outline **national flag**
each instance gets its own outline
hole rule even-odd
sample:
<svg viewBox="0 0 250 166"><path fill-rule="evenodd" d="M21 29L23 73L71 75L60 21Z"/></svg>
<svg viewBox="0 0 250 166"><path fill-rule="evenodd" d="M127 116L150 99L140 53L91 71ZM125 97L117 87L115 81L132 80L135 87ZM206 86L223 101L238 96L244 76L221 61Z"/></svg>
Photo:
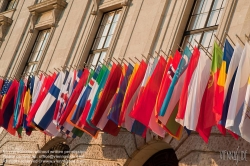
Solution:
<svg viewBox="0 0 250 166"><path fill-rule="evenodd" d="M159 116L161 108L163 104L165 97L166 96L170 85L174 76L179 63L181 59L181 53L180 55L179 51L176 51L174 56L172 60L170 58L169 65L170 65L169 67L165 69L163 78L160 87L158 95L157 100L155 107L155 112L157 120L158 118L158 123L161 124L160 119L159 121Z"/></svg>
<svg viewBox="0 0 250 166"><path fill-rule="evenodd" d="M9 89L3 99L1 108L0 113L0 118L1 126L10 133L10 134L15 135L16 130L13 128L14 114L14 109L16 96L18 89L18 85L19 83L15 80L14 80L9 88Z"/></svg>
<svg viewBox="0 0 250 166"><path fill-rule="evenodd" d="M135 64L134 70L131 76L124 98L121 111L120 121L119 123L129 131L132 131L132 127L135 120L130 117L129 114L133 108L133 106L136 101L140 91L143 85L145 86L146 82L146 79L150 73L152 66L152 65L149 61L149 65L148 65L142 60L140 64L141 65Z"/></svg>
<svg viewBox="0 0 250 166"><path fill-rule="evenodd" d="M103 89L105 85L109 75L110 71L105 65L103 65L104 69L103 73L101 73L100 78L99 76L96 82L96 85L94 89L96 89L96 92L90 94L90 100L89 105L87 101L87 105L86 109L89 109L87 117L85 122L85 119L81 119L81 124L84 125L88 126L89 125L93 128L97 129L96 127L91 121L95 113L96 107L101 96L103 91ZM101 76L102 75L104 76Z"/></svg>
<svg viewBox="0 0 250 166"><path fill-rule="evenodd" d="M14 109L14 117L13 128L17 129L18 128L20 127L20 121L22 121L23 114L19 111L21 111L22 104L22 100L23 94L25 88L25 84L22 79L21 81L20 79L19 83L18 92L17 91L16 101Z"/></svg>
<svg viewBox="0 0 250 166"><path fill-rule="evenodd" d="M126 68L124 64L123 70L123 74L120 80L121 83L119 83L120 85L119 89L117 91L117 95L116 100L113 104L109 113L108 118L108 119L113 121L115 124L119 125L119 121L121 110L122 105L124 97L128 84L129 81L131 77L133 71L133 67L130 63Z"/></svg>
<svg viewBox="0 0 250 166"><path fill-rule="evenodd" d="M65 121L77 100L83 88L87 81L89 74L89 70L85 68L83 74L82 74L80 79L73 92L72 93L72 94L69 99L64 111L63 112L61 118L59 120L59 125L63 125Z"/></svg>
<svg viewBox="0 0 250 166"><path fill-rule="evenodd" d="M240 123L239 126L240 131L241 135L241 137L247 141L248 142L250 142L250 135L249 131L250 121L250 76L248 79L247 91L246 92L245 100L243 108L242 118Z"/></svg>
<svg viewBox="0 0 250 166"><path fill-rule="evenodd" d="M103 124L107 121L102 121L103 117L107 119L108 112L106 112L108 106L113 97L114 96L119 84L119 79L122 73L121 66L120 64L116 65L117 64L113 64L111 71L106 84L103 90L102 96L101 97L97 105L97 106L94 117L93 118L91 122L98 127L99 126L105 126L105 124Z"/></svg>
<svg viewBox="0 0 250 166"><path fill-rule="evenodd" d="M204 125L204 121L206 121L206 117L204 115L205 104L207 95L206 94L208 90L207 89L212 82L209 82L209 78L211 78L210 71L211 65L212 63L210 59L206 56L204 52L202 52L199 59L197 67L194 74L195 74L190 83L189 89L189 95L188 97L186 111L184 119L184 126L187 126L187 123L194 127L196 126L196 130L199 134L204 140L206 142L208 142L208 138L210 134L211 128L205 128ZM189 129L193 130L193 128L189 127Z"/></svg>
<svg viewBox="0 0 250 166"><path fill-rule="evenodd" d="M57 76L55 72L52 76L49 76L45 78L41 87L40 93L37 98L36 103L34 103L34 104L31 108L28 114L26 119L27 121L27 126L31 127L34 126L33 122L32 122L36 114L36 113L42 102L46 96L50 88L54 82ZM27 90L29 89L27 86ZM27 101L29 100L28 98Z"/></svg>
<svg viewBox="0 0 250 166"><path fill-rule="evenodd" d="M187 68L192 54L188 47L187 46L184 50L183 55L179 63L170 85L166 96L165 97L163 104L161 108L160 115L158 118L161 123L162 127L171 135L177 139L181 139L180 138L182 134L182 126L178 123L175 120L178 111L178 107L182 89L184 84L184 82L186 75L187 70L185 69Z"/></svg>
<svg viewBox="0 0 250 166"><path fill-rule="evenodd" d="M96 127L92 127L87 121L87 117L89 114L90 109L94 99L97 94L98 88L103 77L104 77L105 73L108 69L105 65L103 65L100 71L95 81L94 79L94 84L91 91L86 104L84 108L83 112L80 118L78 125L79 128L80 126L82 130L92 136L92 137L96 138L98 133L98 129Z"/></svg>
<svg viewBox="0 0 250 166"><path fill-rule="evenodd" d="M126 119L127 122L125 123L130 124L128 123L129 121L132 125L132 127L131 132L135 134L139 135L143 137L146 137L147 130L148 126L146 126L140 122L133 118L129 115L134 108L134 106L138 103L141 98L143 93L144 93L145 88L147 85L158 63L158 57L154 58L154 60L153 58L151 59L150 60L147 67L146 73L143 79L141 86L139 86L133 98L129 104L128 110L131 110L129 114L128 114ZM153 62L152 64L151 61L153 59Z"/></svg>
<svg viewBox="0 0 250 166"><path fill-rule="evenodd" d="M190 62L188 66L186 75L185 79L181 93L179 103L178 112L176 116L175 121L182 125L184 128L184 118L186 110L187 101L188 95L189 97L190 87L191 83L190 85L191 80L194 76L196 74L194 74L197 67L198 61L200 56L200 52L196 46L193 51L193 53L191 57Z"/></svg>
<svg viewBox="0 0 250 166"><path fill-rule="evenodd" d="M52 122L55 109L57 100L62 86L64 81L65 75L63 72L60 72L58 76L53 84L49 90L49 92L44 99L41 104L37 111L33 121L37 125L41 128L45 130L49 127L50 123Z"/></svg>
<svg viewBox="0 0 250 166"><path fill-rule="evenodd" d="M142 93L138 99L134 108L130 113L130 116L138 121L144 125L148 127L149 123L157 97L158 92L166 65L167 64L165 59L161 56L151 76Z"/></svg>
<svg viewBox="0 0 250 166"><path fill-rule="evenodd" d="M231 61L228 68L228 72L226 77L226 81L224 87L224 91L222 116L217 126L218 128L224 136L226 134L226 130L225 127L228 111L229 106L232 92L237 70L241 56L243 50L239 43L237 43L234 50ZM236 139L238 138L236 134L233 134L233 135Z"/></svg>
<svg viewBox="0 0 250 166"><path fill-rule="evenodd" d="M33 86L34 81L31 81L35 78L33 77L29 77L27 81L27 88L25 94L23 104L22 102L24 110L23 111L23 127L25 130L27 135L30 135L33 129L33 127L29 126L28 125L27 117L29 113L31 107L32 97Z"/></svg>
<svg viewBox="0 0 250 166"><path fill-rule="evenodd" d="M240 136L239 125L241 121L243 111L244 103L244 98L246 95L247 86L248 82L248 78L250 74L250 46L246 41L244 49L242 53L237 72L234 84L230 102L228 112L226 123L226 128Z"/></svg>
<svg viewBox="0 0 250 166"><path fill-rule="evenodd" d="M222 50L219 45L215 42L214 45L213 53L212 64L210 72L210 76L206 91L206 98L205 105L204 109L200 110L204 113L204 117L203 117L205 121L203 121L204 125L204 128L209 128L217 124L219 120L220 116L220 114L214 110L215 103L213 102L218 99L216 98L215 100L216 94L216 92L220 90L217 89L219 88L217 85L219 74L222 62L222 58L223 53Z"/></svg>

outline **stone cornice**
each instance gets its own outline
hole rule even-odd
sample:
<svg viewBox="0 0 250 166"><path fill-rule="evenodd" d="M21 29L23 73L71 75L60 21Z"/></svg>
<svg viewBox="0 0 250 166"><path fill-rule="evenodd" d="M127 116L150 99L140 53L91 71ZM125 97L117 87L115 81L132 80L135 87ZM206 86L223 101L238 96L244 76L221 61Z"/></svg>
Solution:
<svg viewBox="0 0 250 166"><path fill-rule="evenodd" d="M0 41L4 41L3 40L7 32L8 27L12 24L12 19L9 18L1 14L0 15Z"/></svg>
<svg viewBox="0 0 250 166"><path fill-rule="evenodd" d="M28 8L31 14L30 22L31 20L30 32L32 33L35 28L38 29L53 27L55 27L57 24L61 11L67 6L67 2L64 0L46 0L42 2L41 3L30 6ZM39 14L46 12L47 11L52 11L52 17L53 17L52 21L47 21L47 25L46 23L38 24L38 25L36 24Z"/></svg>
<svg viewBox="0 0 250 166"><path fill-rule="evenodd" d="M67 3L65 0L46 0L42 2L41 3L30 6L28 8L30 12L42 13L43 12L57 8L61 8L62 9L66 7Z"/></svg>

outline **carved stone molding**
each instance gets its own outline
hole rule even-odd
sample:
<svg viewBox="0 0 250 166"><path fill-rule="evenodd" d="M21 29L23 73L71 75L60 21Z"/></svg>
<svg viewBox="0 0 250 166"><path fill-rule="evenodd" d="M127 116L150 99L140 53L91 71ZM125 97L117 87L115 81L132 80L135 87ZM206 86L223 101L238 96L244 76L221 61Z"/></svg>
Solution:
<svg viewBox="0 0 250 166"><path fill-rule="evenodd" d="M94 7L91 13L93 15L97 15L98 9L100 2L100 0L93 0L94 3Z"/></svg>
<svg viewBox="0 0 250 166"><path fill-rule="evenodd" d="M105 12L112 10L114 10L120 8L124 6L129 6L129 5L132 0L104 0L104 2L103 0L101 4L100 2L99 9L100 11Z"/></svg>
<svg viewBox="0 0 250 166"><path fill-rule="evenodd" d="M53 16L52 22L47 22L48 25L42 25L45 26L54 27L57 25L59 18L60 15L63 9L67 6L67 2L64 0L46 0L42 2L41 3L30 6L28 8L31 14L31 21L30 32L32 33L33 31L37 26L36 27L38 16L41 14L48 11L52 11L52 18Z"/></svg>
<svg viewBox="0 0 250 166"><path fill-rule="evenodd" d="M124 6L128 6L131 0L123 0L123 2L121 2L121 5Z"/></svg>
<svg viewBox="0 0 250 166"><path fill-rule="evenodd" d="M3 15L0 15L0 41L4 41L3 40L6 34L8 29L12 22L12 19L9 18Z"/></svg>

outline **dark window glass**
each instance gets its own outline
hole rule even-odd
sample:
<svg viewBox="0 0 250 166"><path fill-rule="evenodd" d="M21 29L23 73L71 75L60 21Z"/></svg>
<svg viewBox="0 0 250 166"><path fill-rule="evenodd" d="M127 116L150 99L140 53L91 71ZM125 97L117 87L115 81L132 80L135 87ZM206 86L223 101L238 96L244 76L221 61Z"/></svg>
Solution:
<svg viewBox="0 0 250 166"><path fill-rule="evenodd" d="M16 8L17 2L17 0L9 0L7 3L5 11L10 10Z"/></svg>

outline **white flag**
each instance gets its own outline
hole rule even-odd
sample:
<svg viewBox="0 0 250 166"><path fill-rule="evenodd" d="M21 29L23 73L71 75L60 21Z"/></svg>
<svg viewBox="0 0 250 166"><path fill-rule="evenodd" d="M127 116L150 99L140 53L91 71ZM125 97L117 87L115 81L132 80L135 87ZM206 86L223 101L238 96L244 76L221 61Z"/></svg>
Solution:
<svg viewBox="0 0 250 166"><path fill-rule="evenodd" d="M229 106L227 118L226 123L226 128L232 131L240 136L241 134L240 135L239 125L241 121L244 104L244 99L246 95L246 91L248 82L248 77L250 74L250 45L247 43L245 43L245 46L243 51L241 57L234 84L231 98Z"/></svg>
<svg viewBox="0 0 250 166"><path fill-rule="evenodd" d="M195 70L189 86L188 89L188 93L186 110L184 118L184 125L187 129L196 131L195 130L198 122L201 104L203 95L206 88L207 84L210 74L210 70L212 61L203 53L205 52L201 52L197 66L196 70Z"/></svg>

